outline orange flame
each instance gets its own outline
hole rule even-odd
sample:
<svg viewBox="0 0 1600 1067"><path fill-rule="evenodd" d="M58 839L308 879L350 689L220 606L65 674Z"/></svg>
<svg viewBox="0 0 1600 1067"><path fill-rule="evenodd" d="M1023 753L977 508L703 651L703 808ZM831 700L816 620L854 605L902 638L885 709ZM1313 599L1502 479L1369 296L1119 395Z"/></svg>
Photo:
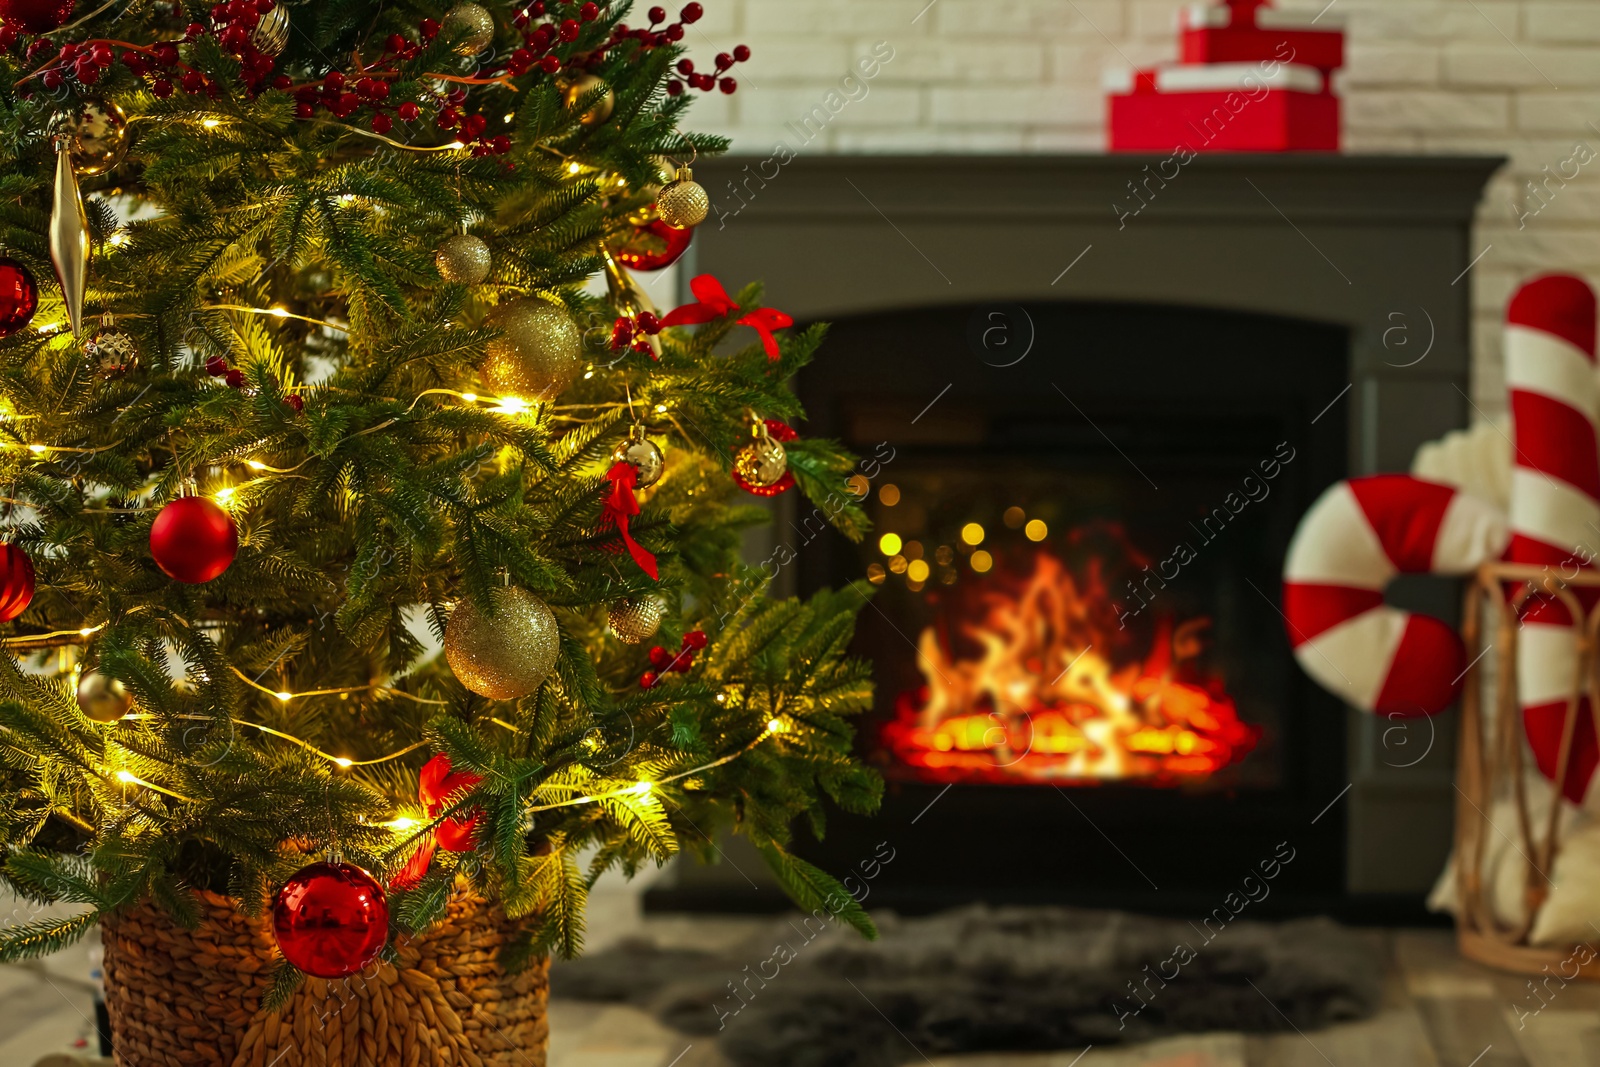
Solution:
<svg viewBox="0 0 1600 1067"><path fill-rule="evenodd" d="M974 658L948 652L932 626L921 632L917 662L927 684L898 698L895 718L882 729L885 745L923 780L1056 783L1128 779L1173 783L1204 777L1241 759L1255 747L1260 728L1244 724L1219 681L1202 677L1196 664L1210 620L1160 621L1144 660L1117 669L1108 655L1119 635L1101 632L1108 615L1098 580L1091 576L1086 594L1065 565L1047 551L1036 552L1032 574L1013 592L989 596L981 620L961 626L962 635L978 652Z"/></svg>

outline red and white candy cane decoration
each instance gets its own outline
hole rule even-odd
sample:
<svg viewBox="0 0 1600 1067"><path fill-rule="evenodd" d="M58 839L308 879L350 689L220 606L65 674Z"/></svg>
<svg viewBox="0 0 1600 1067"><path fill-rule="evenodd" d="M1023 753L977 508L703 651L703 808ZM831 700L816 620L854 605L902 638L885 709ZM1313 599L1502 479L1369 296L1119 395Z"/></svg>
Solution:
<svg viewBox="0 0 1600 1067"><path fill-rule="evenodd" d="M1586 281L1570 275L1546 275L1524 284L1508 305L1504 348L1510 403L1515 425L1510 514L1512 536L1506 560L1547 568L1558 576L1590 566L1600 542L1600 458L1596 430L1600 390L1595 378L1596 297ZM1531 601L1523 612L1518 641L1518 695L1527 736L1540 770L1553 781L1577 663L1578 624L1561 601L1542 596ZM1568 800L1600 808L1600 797L1590 796L1600 752L1586 696L1580 702L1572 752L1562 790ZM1576 588L1572 591L1587 612L1600 597L1600 590Z"/></svg>
<svg viewBox="0 0 1600 1067"><path fill-rule="evenodd" d="M1354 706L1388 717L1434 715L1451 704L1459 693L1467 659L1457 632L1439 620L1384 605L1384 589L1396 574L1461 575L1502 554L1509 536L1504 518L1494 506L1453 488L1406 475L1378 475L1340 482L1326 490L1303 518L1289 548L1284 571L1283 607L1288 633L1301 667L1324 687Z"/></svg>

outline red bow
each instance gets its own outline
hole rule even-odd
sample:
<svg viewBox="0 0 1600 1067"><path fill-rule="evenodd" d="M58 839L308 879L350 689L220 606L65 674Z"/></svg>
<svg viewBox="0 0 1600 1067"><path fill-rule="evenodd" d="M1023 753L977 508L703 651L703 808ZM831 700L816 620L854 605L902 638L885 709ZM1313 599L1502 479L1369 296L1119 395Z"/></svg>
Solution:
<svg viewBox="0 0 1600 1067"><path fill-rule="evenodd" d="M675 309L661 320L662 326L667 327L708 323L738 313L741 309L727 294L721 283L710 274L703 274L691 279L690 287L698 301ZM736 321L757 330L769 360L778 360L780 353L773 331L791 326L794 320L787 314L768 307L750 311Z"/></svg>
<svg viewBox="0 0 1600 1067"><path fill-rule="evenodd" d="M482 814L481 810L474 808L467 817L453 817L444 820L433 830L390 884L394 889L410 889L422 880L438 847L451 852L471 851ZM451 760L447 754L439 753L425 764L419 775L419 800L424 804L429 819L435 819L445 808L447 798L460 790L473 788L483 780L481 776L469 771L451 773Z"/></svg>
<svg viewBox="0 0 1600 1067"><path fill-rule="evenodd" d="M634 540L629 529L630 519L640 513L640 507L633 493L638 470L627 461L618 461L604 476L612 483L612 488L602 501L601 527L615 526L633 559L643 571L653 579L659 578L655 556Z"/></svg>

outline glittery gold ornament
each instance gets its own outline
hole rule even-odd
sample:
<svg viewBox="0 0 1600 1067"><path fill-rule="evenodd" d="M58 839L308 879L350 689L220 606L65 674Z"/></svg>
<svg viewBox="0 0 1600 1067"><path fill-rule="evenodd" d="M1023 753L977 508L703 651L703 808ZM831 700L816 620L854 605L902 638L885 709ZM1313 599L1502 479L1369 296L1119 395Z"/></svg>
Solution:
<svg viewBox="0 0 1600 1067"><path fill-rule="evenodd" d="M286 8L280 0L273 8L260 16L252 33L252 42L259 51L268 56L277 57L287 45L290 34L290 26L289 15Z"/></svg>
<svg viewBox="0 0 1600 1067"><path fill-rule="evenodd" d="M636 423L630 429L629 437L617 445L612 454L612 462L627 462L636 469L635 488L642 489L653 485L661 476L664 470L664 457L659 447L647 438L645 426Z"/></svg>
<svg viewBox="0 0 1600 1067"><path fill-rule="evenodd" d="M81 675L76 691L76 697L79 707L88 718L96 722L109 723L120 720L131 710L134 702L133 697L121 681L109 677L97 671L89 670Z"/></svg>
<svg viewBox="0 0 1600 1067"><path fill-rule="evenodd" d="M669 225L680 229L697 226L705 221L710 211L710 199L704 188L694 180L690 167L679 167L675 178L661 189L656 198L656 206L660 218Z"/></svg>
<svg viewBox="0 0 1600 1067"><path fill-rule="evenodd" d="M535 691L553 668L559 645L559 629L551 609L535 595L516 587L495 587L493 615L488 614L470 600L460 600L445 629L444 650L448 664L462 684L475 693L493 699L514 699Z"/></svg>
<svg viewBox="0 0 1600 1067"><path fill-rule="evenodd" d="M575 107L582 98L600 89L604 89L604 93L579 120L581 125L591 127L603 124L611 117L614 107L614 95L609 87L601 78L589 73L583 73L567 83L564 94L564 103L568 109Z"/></svg>
<svg viewBox="0 0 1600 1067"><path fill-rule="evenodd" d="M83 345L85 354L96 361L98 373L108 378L118 377L133 367L136 361L137 351L132 337L115 325L114 316L109 311L102 314L99 330Z"/></svg>
<svg viewBox="0 0 1600 1067"><path fill-rule="evenodd" d="M67 121L66 127L70 142L70 156L74 171L80 176L93 176L109 171L121 161L128 147L129 137L126 116L115 103L91 98L83 101Z"/></svg>
<svg viewBox="0 0 1600 1067"><path fill-rule="evenodd" d="M456 53L465 56L476 55L492 42L495 31L495 23L489 11L475 3L463 3L455 6L447 12L442 22L441 31L448 40L466 34L453 48Z"/></svg>
<svg viewBox="0 0 1600 1067"><path fill-rule="evenodd" d="M83 305L85 296L90 249L90 237L86 211L72 162L68 134L57 139L57 160L49 235L49 247L60 285L71 331L75 337L81 335Z"/></svg>
<svg viewBox="0 0 1600 1067"><path fill-rule="evenodd" d="M764 489L776 486L788 472L787 455L783 445L771 436L765 423L759 420L754 424L752 442L740 448L734 456L734 476L748 488Z"/></svg>
<svg viewBox="0 0 1600 1067"><path fill-rule="evenodd" d="M646 595L638 597L622 598L608 608L608 627L613 635L625 643L636 644L656 635L667 604L660 596Z"/></svg>
<svg viewBox="0 0 1600 1067"><path fill-rule="evenodd" d="M437 247L435 255L435 265L441 276L448 282L466 285L479 285L488 275L492 261L490 249L480 238L469 234L457 234L447 239Z"/></svg>
<svg viewBox="0 0 1600 1067"><path fill-rule="evenodd" d="M543 400L553 398L574 381L583 367L580 331L564 307L542 298L531 297L517 299L498 306L485 318L484 326L501 332L501 336L488 343L486 358L481 369L486 383L496 395L517 397L526 400Z"/></svg>

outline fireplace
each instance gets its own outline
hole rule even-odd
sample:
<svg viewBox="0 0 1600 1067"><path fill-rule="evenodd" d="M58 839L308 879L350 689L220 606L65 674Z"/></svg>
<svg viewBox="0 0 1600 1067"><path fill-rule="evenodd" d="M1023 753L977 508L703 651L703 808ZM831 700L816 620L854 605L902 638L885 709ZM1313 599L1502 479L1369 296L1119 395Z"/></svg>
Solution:
<svg viewBox="0 0 1600 1067"><path fill-rule="evenodd" d="M1296 855L1258 909L1414 917L1449 844L1451 739L1447 722L1426 740L1343 710L1295 667L1278 612L1279 570L1297 518L1325 486L1350 474L1406 468L1417 445L1468 421L1467 283L1471 213L1495 159L1203 156L1132 221L1111 208L1143 157L799 159L758 187L737 159L699 169L715 201L732 207L701 228L687 266L735 281L764 273L776 307L834 325L820 357L799 379L809 435L838 437L877 461L858 480L876 529L866 545L819 532L804 506L784 497L762 558L786 541L795 560L778 579L787 592L858 579L875 586L856 647L874 659L878 698L859 745L890 783L881 816L869 821L838 815L804 853L827 868L847 872L885 839L897 850L892 870L873 883L872 903L916 911L975 899L1209 910L1282 843ZM651 905L727 907L767 899L733 852L738 873L682 869L651 894ZM1452 590L1401 587L1399 601L1448 615Z"/></svg>

